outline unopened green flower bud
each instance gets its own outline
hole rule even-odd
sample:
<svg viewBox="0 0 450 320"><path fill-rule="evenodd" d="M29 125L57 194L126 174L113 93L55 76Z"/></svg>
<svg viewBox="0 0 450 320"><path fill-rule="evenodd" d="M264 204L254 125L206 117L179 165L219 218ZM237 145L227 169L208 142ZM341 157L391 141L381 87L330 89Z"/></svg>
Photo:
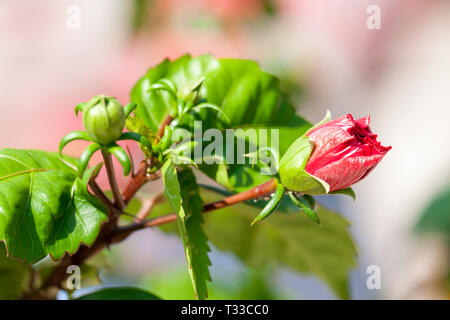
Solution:
<svg viewBox="0 0 450 320"><path fill-rule="evenodd" d="M102 95L99 95L87 102L83 109L83 123L87 132L92 139L102 145L107 145L116 141L121 135L125 125L126 115L123 107L115 98Z"/></svg>
<svg viewBox="0 0 450 320"><path fill-rule="evenodd" d="M186 84L178 90L177 95L177 97L185 102L189 102L194 103L196 102L199 94L199 90L204 80L203 76L202 78L192 81Z"/></svg>

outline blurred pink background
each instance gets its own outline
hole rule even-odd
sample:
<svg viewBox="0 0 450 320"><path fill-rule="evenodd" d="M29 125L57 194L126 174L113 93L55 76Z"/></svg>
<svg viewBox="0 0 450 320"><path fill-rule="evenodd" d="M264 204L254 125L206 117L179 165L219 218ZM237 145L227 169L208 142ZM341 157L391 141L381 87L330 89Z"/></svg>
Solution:
<svg viewBox="0 0 450 320"><path fill-rule="evenodd" d="M209 52L218 57L237 57L257 60L263 68L282 77L290 87L299 112L313 122L320 120L328 108L335 117L349 112L358 117L371 114L372 129L379 134L384 145L392 145L393 149L370 177L356 186L357 203L340 197L329 204L344 213L353 225L352 229L360 250L359 268L352 273L352 289L354 298L428 298L445 297L446 293L434 282L447 268L448 253L442 243L433 238L418 238L411 234L411 228L421 211L435 193L449 182L450 172L449 127L450 107L450 2L423 0L337 0L315 1L311 0L249 1L165 0L143 1L148 6L136 11L136 1L102 0L93 1L3 0L0 4L0 147L29 148L56 151L60 138L69 131L82 129L81 119L74 116L73 107L99 93L115 96L125 105L128 101L128 93L135 82L146 70L166 57L175 58L184 53L198 55ZM179 241L154 230L141 232L127 242L111 249L117 265L113 277L136 281L157 274L168 264L182 265L185 261ZM334 297L318 281L282 273L277 277L278 285L286 289L290 298L330 298ZM380 290L368 290L365 284L368 265L379 265L382 271L382 286ZM369 5L377 5L381 11L381 29L369 30L366 25ZM222 269L215 262L233 260L226 255L213 253L213 276L221 277L234 267ZM70 26L73 5L80 10L80 27L72 30ZM67 148L67 154L78 156L86 144L78 141ZM135 29L136 15L142 12L140 29ZM138 154L134 144L129 145Z"/></svg>

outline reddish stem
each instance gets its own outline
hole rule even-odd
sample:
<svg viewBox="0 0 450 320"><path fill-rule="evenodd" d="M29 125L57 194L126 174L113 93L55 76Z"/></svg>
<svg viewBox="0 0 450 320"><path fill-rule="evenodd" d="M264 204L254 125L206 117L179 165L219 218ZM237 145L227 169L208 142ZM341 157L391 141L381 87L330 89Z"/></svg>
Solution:
<svg viewBox="0 0 450 320"><path fill-rule="evenodd" d="M248 200L256 199L273 192L277 185L277 179L272 179L264 183L246 191L230 196L218 201L211 203L205 205L202 213L205 213L219 209ZM133 224L120 228L118 228L112 236L113 242L117 242L115 238L123 240L130 234L135 231L150 227L158 226L176 221L176 213L169 214L159 217L138 223Z"/></svg>
<svg viewBox="0 0 450 320"><path fill-rule="evenodd" d="M129 202L140 188L148 181L156 179L160 177L160 172L148 174L149 163L145 161L141 162L138 172L134 174L125 188L122 195L118 192L117 184L113 186L116 182L110 156L105 158L105 166L107 169L108 177L116 200L115 207L108 199L94 181L90 181L90 186L93 191L108 207L109 221L102 228L98 237L91 247L81 246L76 254L72 256L66 255L42 286L40 290L55 286L60 286L62 281L67 277L66 270L68 266L73 264L78 265L90 257L111 244L123 241L133 232L144 228L162 225L172 222L176 220L176 214L170 214L142 222L133 224L123 227L117 227L117 221L119 214L124 211L118 207L123 206ZM259 198L267 194L274 192L277 184L276 178L271 180L244 192L233 195L212 203L206 204L203 209L203 213L205 213L245 201ZM163 122L157 133L157 138L161 138L164 132L164 128L174 119L169 115ZM37 290L23 297L29 299L46 297Z"/></svg>
<svg viewBox="0 0 450 320"><path fill-rule="evenodd" d="M136 174L135 172L132 177L128 182L124 190L123 189L122 197L125 204L126 204L133 198L136 193L148 180L147 173L148 165L146 161L142 161Z"/></svg>
<svg viewBox="0 0 450 320"><path fill-rule="evenodd" d="M136 174L134 174L132 178L128 181L128 183L123 191L122 196L124 202L126 206L129 202L135 195L142 186L149 181L155 180L160 178L161 174L159 171L154 173L147 173L149 165L146 161L142 161Z"/></svg>
<svg viewBox="0 0 450 320"><path fill-rule="evenodd" d="M129 181L123 192L122 197L125 204L127 204L134 196L139 189L147 182L151 180L154 180L160 177L160 173L159 172L151 174L148 174L147 171L150 166L146 161L142 161L138 170ZM165 127L171 123L175 119L170 115L168 115L161 124L156 134L156 140L160 140L164 133Z"/></svg>
<svg viewBox="0 0 450 320"><path fill-rule="evenodd" d="M124 202L119 189L115 175L114 167L112 162L112 158L111 154L107 151L102 150L102 154L108 178L109 183L114 197L116 207L122 210L125 208Z"/></svg>
<svg viewBox="0 0 450 320"><path fill-rule="evenodd" d="M73 264L78 265L90 257L111 244L117 243L125 240L128 236L134 232L142 229L161 225L176 221L176 214L170 214L159 217L139 223L131 224L124 227L114 229L110 228L114 222L110 221L104 226L98 238L91 247L82 246L74 256L66 256L56 269L40 289L44 289L53 286L59 286L62 281L67 277L66 270L68 266ZM206 213L248 200L256 199L273 192L277 184L277 179L272 179L247 191L230 196L218 201L211 203L205 205L203 213Z"/></svg>
<svg viewBox="0 0 450 320"><path fill-rule="evenodd" d="M165 128L168 125L175 119L169 114L164 120L161 124L157 132L156 137L159 140L163 136Z"/></svg>

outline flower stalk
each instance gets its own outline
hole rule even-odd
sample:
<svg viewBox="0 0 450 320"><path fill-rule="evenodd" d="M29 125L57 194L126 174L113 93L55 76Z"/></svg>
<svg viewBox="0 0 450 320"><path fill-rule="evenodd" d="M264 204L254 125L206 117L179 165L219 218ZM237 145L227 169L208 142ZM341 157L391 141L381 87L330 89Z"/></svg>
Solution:
<svg viewBox="0 0 450 320"><path fill-rule="evenodd" d="M108 179L114 199L114 203L117 207L120 210L124 210L125 206L125 204L119 189L115 175L115 173L111 155L107 150L102 150L101 152L102 154Z"/></svg>

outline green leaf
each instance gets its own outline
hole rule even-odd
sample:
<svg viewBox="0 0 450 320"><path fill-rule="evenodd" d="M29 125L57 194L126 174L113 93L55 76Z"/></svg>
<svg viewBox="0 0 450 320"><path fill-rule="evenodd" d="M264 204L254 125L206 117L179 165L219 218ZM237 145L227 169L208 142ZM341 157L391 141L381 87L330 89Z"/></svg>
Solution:
<svg viewBox="0 0 450 320"><path fill-rule="evenodd" d="M119 162L122 166L123 170L123 176L125 177L129 175L131 171L131 161L128 155L123 148L116 143L114 143L108 146L108 152L109 152L114 155Z"/></svg>
<svg viewBox="0 0 450 320"><path fill-rule="evenodd" d="M228 170L226 164L222 163L218 163L216 164L202 164L198 165L198 167L204 174L212 179L221 185L230 190L234 188L233 187L230 182L228 174Z"/></svg>
<svg viewBox="0 0 450 320"><path fill-rule="evenodd" d="M193 132L194 120L201 120L203 132L210 128L217 128L222 129L231 128L262 129L280 129L280 156L295 139L303 134L311 127L310 123L295 114L295 109L284 92L280 88L280 82L278 78L263 71L254 61L234 59L217 59L209 55L203 55L195 58L185 55L173 61L165 60L154 68L150 68L144 76L136 83L131 92L131 101L137 103L136 117L144 122L154 133L172 110L176 110L177 102L165 91L148 91L151 85L156 83L162 79L167 79L174 83L179 88L199 80L204 79L199 91L199 102L217 105L227 117L218 117L216 110L201 109L197 114L186 114L178 125ZM241 165L228 165L213 164L207 165L203 164L198 167L211 178L231 190L241 191L272 178L268 176L261 177L259 170L247 164L243 170ZM260 141L258 132L256 141L250 142L257 145ZM229 170L226 175L223 170Z"/></svg>
<svg viewBox="0 0 450 320"><path fill-rule="evenodd" d="M208 103L201 103L192 108L192 111L194 111L198 112L202 109L210 109L214 110L218 112L218 117L221 116L223 116L228 123L230 122L229 118L226 115L218 106Z"/></svg>
<svg viewBox="0 0 450 320"><path fill-rule="evenodd" d="M246 268L240 269L239 275L228 277L221 277L210 284L208 290L209 299L214 300L266 300L289 299L289 295L278 287L274 287L273 282L272 267L255 270ZM192 287L190 281L182 269L175 267L164 269L156 275L152 274L148 275L140 284L143 288L148 288L155 292L163 299L172 300L177 300L181 299L192 300Z"/></svg>
<svg viewBox="0 0 450 320"><path fill-rule="evenodd" d="M304 214L310 218L316 223L320 225L320 219L318 215L315 211L314 209L315 205L314 199L310 196L305 197L300 195L298 196L293 193L294 192L289 192L289 195L292 201Z"/></svg>
<svg viewBox="0 0 450 320"><path fill-rule="evenodd" d="M245 149L247 152L252 149L257 151L260 146L260 142L262 138L260 129L268 130L266 147L272 145L271 129L279 130L279 151L281 155L286 152L293 140L302 135L310 126L308 122L299 119L295 119L291 126L276 127L276 126L266 127L256 126L250 125L235 132L233 155L234 153L235 164L212 164L208 165L204 163L199 165L199 169L209 177L228 189L237 192L241 192L271 179L274 176L266 175L261 175L261 170L257 167L251 165L250 159L245 159L245 164L236 164L236 156L238 155L237 146L240 144L245 144ZM222 158L226 158L228 153L224 144L222 151ZM227 141L225 132L222 136L222 141ZM209 142L202 142L204 148L208 146ZM250 130L254 130L255 134L250 134Z"/></svg>
<svg viewBox="0 0 450 320"><path fill-rule="evenodd" d="M274 212L276 211L283 197L285 191L284 187L280 184L277 184L276 189L272 198L268 201L266 205L263 209L258 215L251 223L252 226L257 222L264 220Z"/></svg>
<svg viewBox="0 0 450 320"><path fill-rule="evenodd" d="M250 227L249 223L256 217L260 209L244 204L239 204L234 206L218 210L212 213L204 215L205 220L204 229L211 243L219 249L232 252L251 267L260 268L272 261L301 273L311 274L317 276L327 283L337 296L343 299L349 299L348 277L349 271L356 266L356 250L349 232L349 224L343 217L328 209L319 205L316 211L321 216L322 226L317 225L307 217L296 212L274 214L270 218ZM205 191L204 199L210 201L218 198Z"/></svg>
<svg viewBox="0 0 450 320"><path fill-rule="evenodd" d="M76 300L162 300L157 296L144 290L138 288L128 287L113 287L109 288L105 288L85 295L77 298Z"/></svg>
<svg viewBox="0 0 450 320"><path fill-rule="evenodd" d="M124 132L117 140L117 141L124 140L134 140L138 142L142 145L147 149L151 150L151 143L145 135L142 135L135 132Z"/></svg>
<svg viewBox="0 0 450 320"><path fill-rule="evenodd" d="M63 148L69 143L75 140L81 140L88 141L92 141L92 139L86 132L82 131L73 131L64 136L61 140L59 146L59 153L62 153Z"/></svg>
<svg viewBox="0 0 450 320"><path fill-rule="evenodd" d="M131 92L131 101L137 104L138 106L135 112L137 118L142 119L147 126L155 133L156 133L160 125L170 112L177 109L177 102L168 92L161 90L153 90L149 92L150 87L162 79L167 79L172 81L179 89L190 82L201 78L212 70L219 67L218 61L209 55L205 55L192 59L189 55L185 55L171 62L167 59L155 67L148 70L145 76L139 79Z"/></svg>
<svg viewBox="0 0 450 320"><path fill-rule="evenodd" d="M450 244L450 186L445 190L444 190L437 195L436 196L427 207L422 214L415 227L415 230L420 233L428 233L428 232L440 234L445 237L446 237Z"/></svg>
<svg viewBox="0 0 450 320"><path fill-rule="evenodd" d="M170 204L176 212L179 229L184 245L188 269L197 299L205 299L207 296L207 290L206 281L210 281L211 277L207 266L211 264L207 254L210 250L208 245L206 236L202 228L203 219L201 214L203 207L195 177L191 170L186 169L178 173L170 157L163 166L161 171L164 182L164 192Z"/></svg>
<svg viewBox="0 0 450 320"><path fill-rule="evenodd" d="M7 253L3 243L1 241L0 244L0 300L14 299L18 298L25 288L29 278L30 271L30 267L21 262L7 258Z"/></svg>
<svg viewBox="0 0 450 320"><path fill-rule="evenodd" d="M91 245L97 237L101 225L107 218L103 205L95 198L88 193L86 186L77 175L74 159L66 157L66 161L62 160L57 154L40 151L9 149L1 149L0 154L0 240L4 240L10 256L23 260L29 263L35 263L49 254L54 259L60 259L67 253L72 254L76 252L81 244Z"/></svg>
<svg viewBox="0 0 450 320"><path fill-rule="evenodd" d="M257 269L265 266L271 262L275 262L280 266L289 268L297 272L313 275L325 281L338 297L345 299L349 298L348 279L349 270L356 266L356 257L357 253L349 229L349 223L337 213L316 203L315 210L322 220L322 226L318 225L305 215L299 213L289 198L285 196L277 212L267 219L251 227L249 223L255 218L264 206L263 200L249 204L242 203L208 213L203 215L205 222L203 227L210 242L218 249L232 252L246 264ZM201 195L205 202L211 202L220 199L224 195L218 195L219 190L207 190L202 188ZM152 216L160 216L174 211L166 203L160 203L153 208ZM173 224L167 224L159 228L166 232L175 232L177 227Z"/></svg>
<svg viewBox="0 0 450 320"><path fill-rule="evenodd" d="M155 92L147 93L149 87L161 79L168 79L176 84L179 88L203 78L199 99L219 106L232 121L230 125L235 126L246 124L288 124L295 116L295 111L292 105L288 102L285 94L281 92L277 78L262 71L255 62L246 60L228 59L216 59L209 55L203 55L196 58L186 55L173 61L165 60L154 68L150 68L144 76L134 86L131 93L131 100L138 104L137 117L142 119L155 133L171 108L176 108L176 101L164 92ZM210 110L204 110L201 117L207 127L215 127L218 123L216 113Z"/></svg>
<svg viewBox="0 0 450 320"><path fill-rule="evenodd" d="M297 209L293 204L289 196L285 194L277 208L277 211L284 213L288 212L292 212ZM237 193L224 189L209 185L199 184L199 185L202 190L209 191L214 194L219 195L223 197L227 197ZM244 203L261 210L266 206L268 201L263 198L259 199L255 199L242 202ZM314 201L314 199L311 200Z"/></svg>
<svg viewBox="0 0 450 320"><path fill-rule="evenodd" d="M147 125L145 125L142 119L137 119L139 118L129 116L126 120L126 128L131 132L133 132L145 137L152 143L156 142L155 141L155 137L151 130L149 129Z"/></svg>
<svg viewBox="0 0 450 320"><path fill-rule="evenodd" d="M93 143L86 147L85 149L81 155L78 162L78 173L81 178L83 176L86 169L90 160L94 153L100 149L102 147L97 143Z"/></svg>
<svg viewBox="0 0 450 320"><path fill-rule="evenodd" d="M126 119L131 113L131 111L132 113L137 106L135 105L137 104L131 103L130 103L125 106L124 107L124 111Z"/></svg>
<svg viewBox="0 0 450 320"><path fill-rule="evenodd" d="M334 191L329 193L330 194L339 194L346 195L352 198L354 202L355 200L356 202L356 194L352 188L350 187L343 189Z"/></svg>

